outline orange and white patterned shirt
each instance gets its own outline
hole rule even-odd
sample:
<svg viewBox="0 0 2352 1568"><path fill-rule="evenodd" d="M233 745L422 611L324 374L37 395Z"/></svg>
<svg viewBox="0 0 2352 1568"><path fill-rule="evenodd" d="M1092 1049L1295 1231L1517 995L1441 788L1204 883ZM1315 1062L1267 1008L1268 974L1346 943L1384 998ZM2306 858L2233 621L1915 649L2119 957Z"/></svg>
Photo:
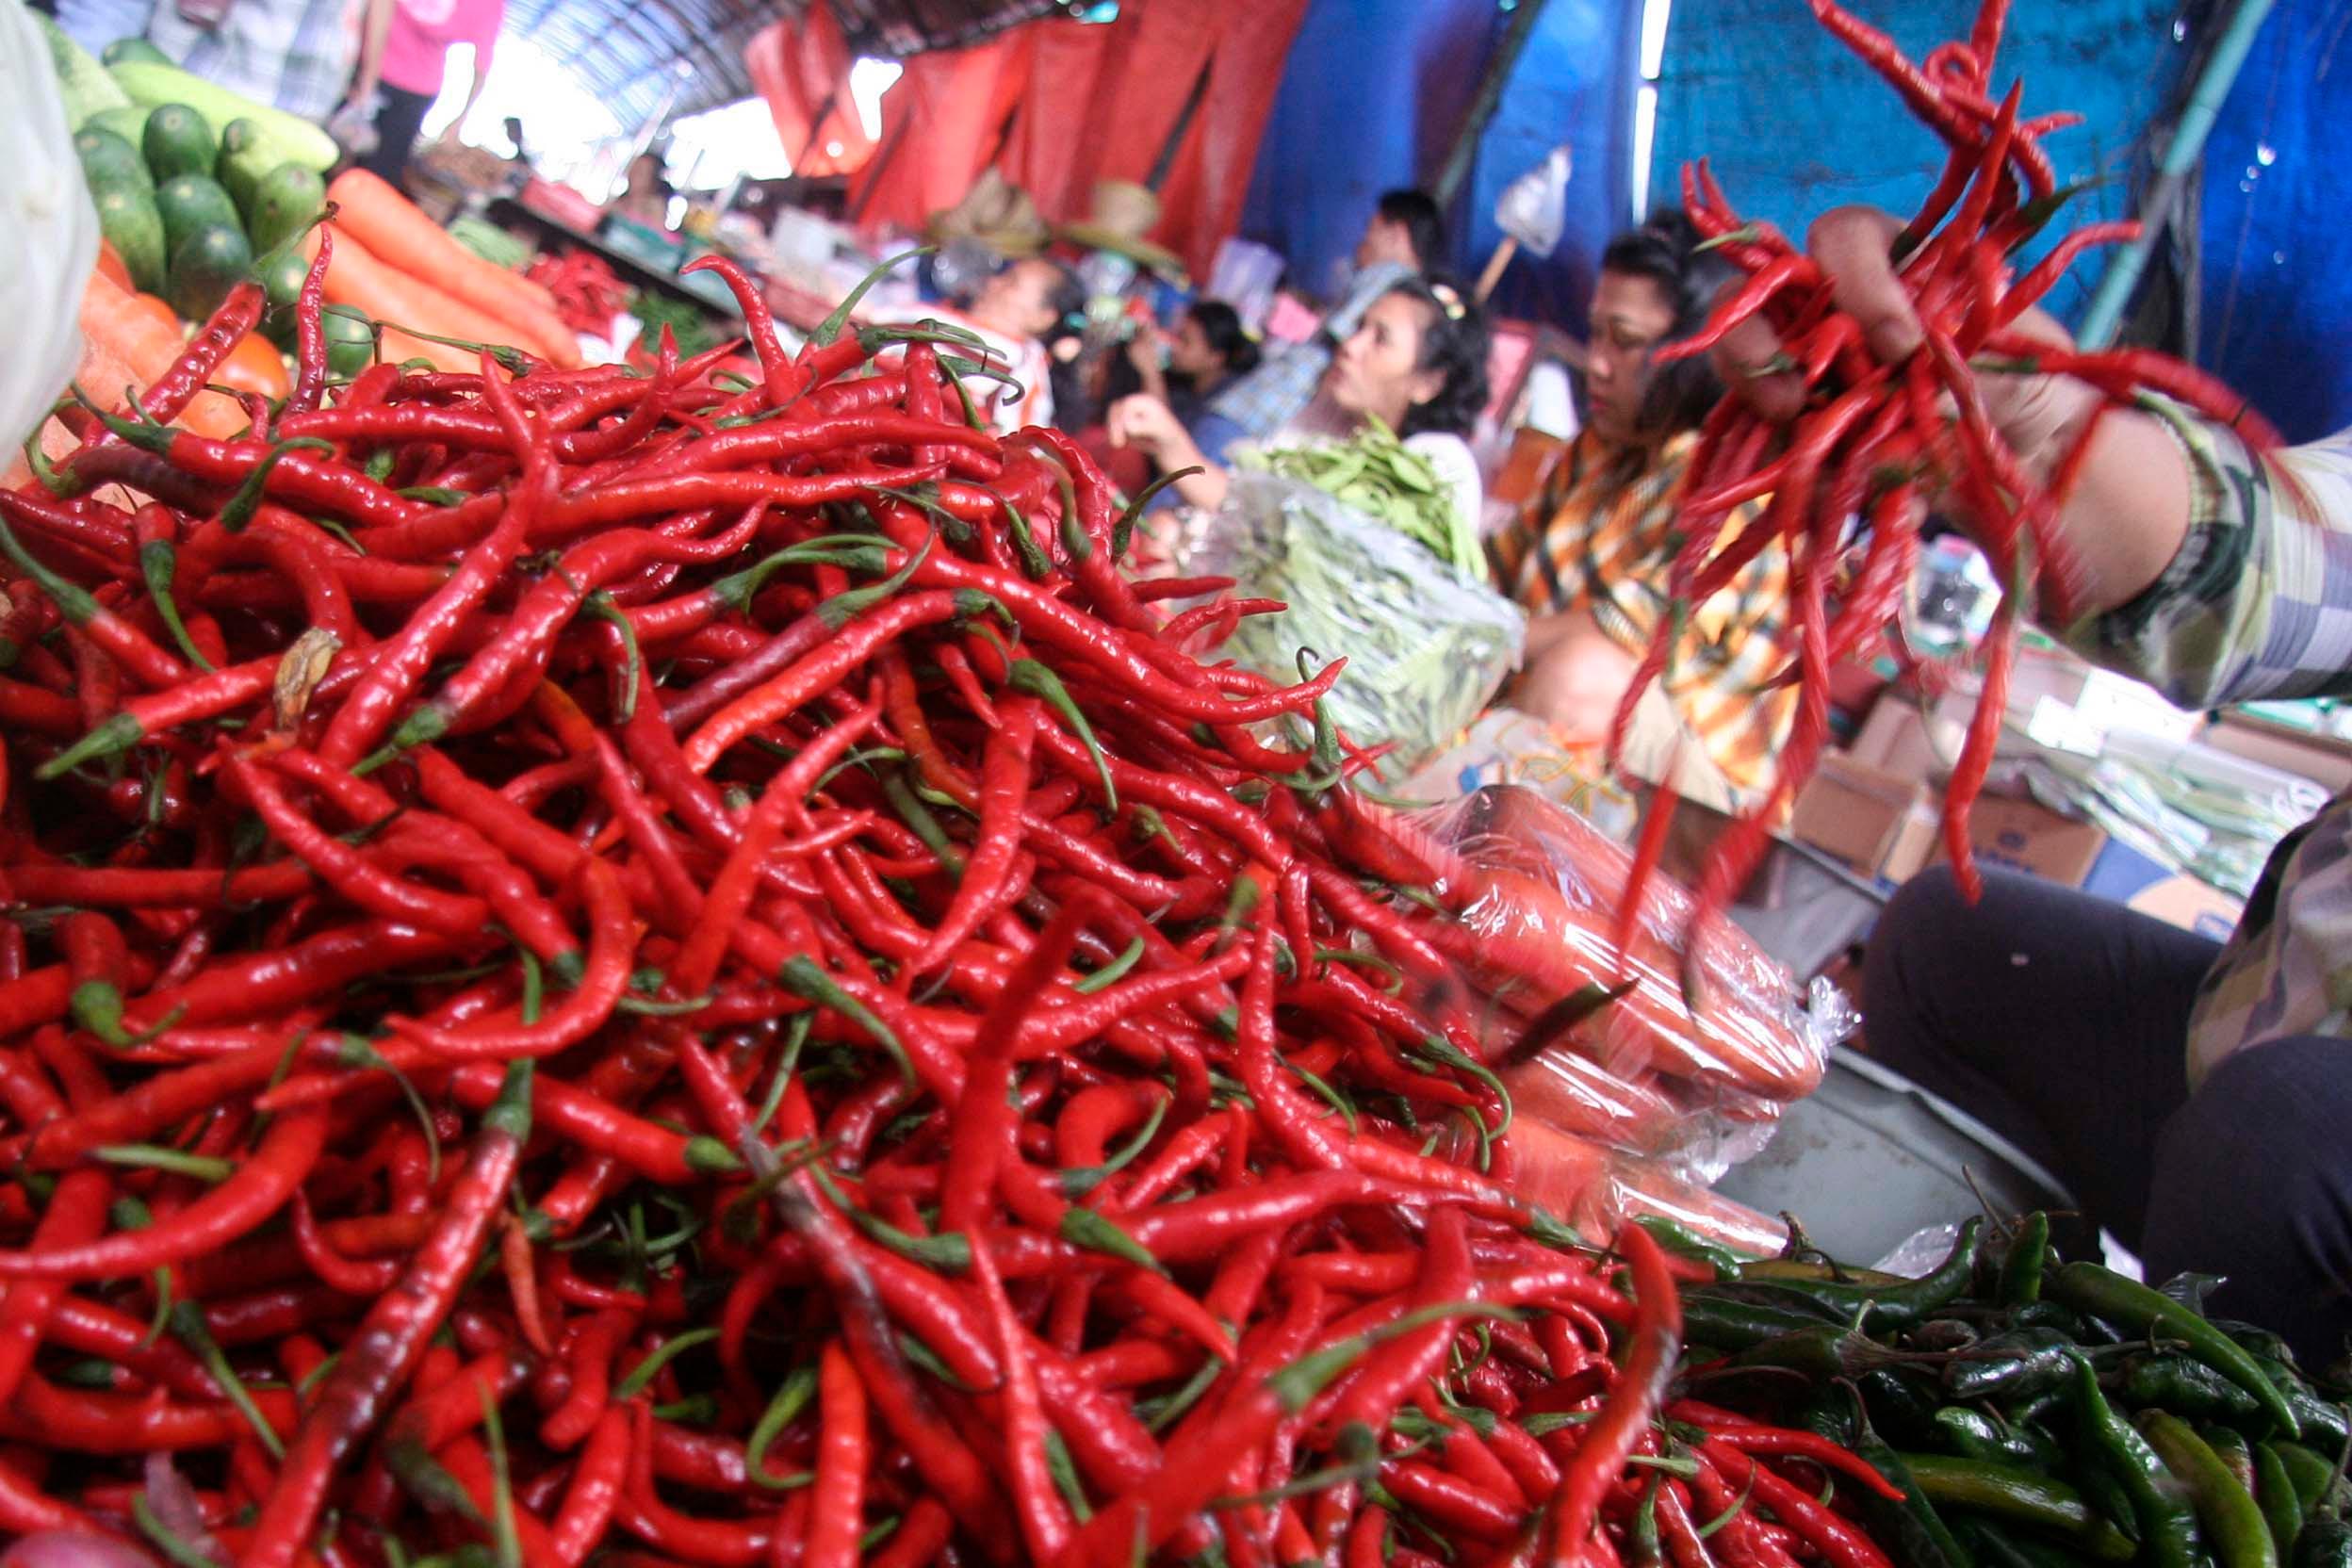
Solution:
<svg viewBox="0 0 2352 1568"><path fill-rule="evenodd" d="M1533 616L1585 609L1605 633L1637 658L1645 652L1657 626L1674 612L1665 581L1676 549L1677 506L1697 433L1679 433L1650 455L1606 442L1588 428L1571 444L1544 487L1490 544L1499 588ZM1745 794L1769 786L1774 757L1788 731L1795 699L1793 688L1759 693L1793 655L1786 635L1788 556L1774 544L1721 593L1690 610L1664 684L1676 715L1729 782ZM1725 538L1754 519L1759 502L1731 513L1721 527Z"/></svg>

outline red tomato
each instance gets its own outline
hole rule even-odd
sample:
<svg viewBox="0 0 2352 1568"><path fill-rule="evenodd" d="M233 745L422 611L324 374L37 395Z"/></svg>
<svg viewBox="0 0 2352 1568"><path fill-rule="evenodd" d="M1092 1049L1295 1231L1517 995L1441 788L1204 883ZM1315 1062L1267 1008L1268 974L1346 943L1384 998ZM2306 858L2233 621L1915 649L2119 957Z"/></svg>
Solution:
<svg viewBox="0 0 2352 1568"><path fill-rule="evenodd" d="M134 291L134 286L125 265L115 249L109 242L102 238L96 266L99 272L126 292Z"/></svg>
<svg viewBox="0 0 2352 1568"><path fill-rule="evenodd" d="M273 401L288 395L290 384L285 363L277 350L264 336L248 335L227 355L215 371L212 380L220 384L258 394Z"/></svg>

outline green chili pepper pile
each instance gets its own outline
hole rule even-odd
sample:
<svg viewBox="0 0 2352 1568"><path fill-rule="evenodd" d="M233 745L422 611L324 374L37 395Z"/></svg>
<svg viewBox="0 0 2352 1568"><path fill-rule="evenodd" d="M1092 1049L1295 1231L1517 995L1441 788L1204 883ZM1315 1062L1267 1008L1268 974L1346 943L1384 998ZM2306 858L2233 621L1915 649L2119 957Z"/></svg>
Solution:
<svg viewBox="0 0 2352 1568"><path fill-rule="evenodd" d="M2035 1215L1994 1232L1971 1219L1942 1266L1914 1281L1845 1269L1808 1250L1764 1263L1742 1263L1663 1228L1661 1236L1689 1258L1716 1264L1719 1281L1684 1293L1688 1357L1678 1386L1698 1410L1727 1410L1812 1431L1872 1463L1902 1494L1854 1493L1851 1511L1898 1568L2062 1568L2094 1562L2137 1562L2165 1568L2340 1568L2352 1559L2343 1458L2352 1436L2341 1391L2313 1380L2278 1336L2244 1323L2206 1317L2197 1303L2211 1281L2194 1275L2155 1289L2096 1265L2053 1256L2047 1216Z"/></svg>

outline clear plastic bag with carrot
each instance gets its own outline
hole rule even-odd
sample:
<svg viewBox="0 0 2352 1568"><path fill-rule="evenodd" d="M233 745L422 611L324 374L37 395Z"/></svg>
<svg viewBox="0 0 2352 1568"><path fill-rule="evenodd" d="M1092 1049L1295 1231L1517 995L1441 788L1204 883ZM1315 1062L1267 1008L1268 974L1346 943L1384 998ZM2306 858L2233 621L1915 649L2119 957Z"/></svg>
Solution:
<svg viewBox="0 0 2352 1568"><path fill-rule="evenodd" d="M1597 1218L1661 1210L1752 1240L1765 1220L1724 1210L1703 1190L1768 1140L1782 1108L1820 1085L1829 1048L1851 1032L1854 1016L1843 997L1824 982L1808 990L1727 921L1709 926L1685 962L1691 896L1670 877L1654 875L1633 918L1619 920L1633 856L1560 804L1525 786L1489 786L1442 807L1400 817L1355 805L1332 831L1378 838L1394 879L1429 890L1457 981L1470 995L1489 1064L1511 1091L1518 1181L1544 1201Z"/></svg>

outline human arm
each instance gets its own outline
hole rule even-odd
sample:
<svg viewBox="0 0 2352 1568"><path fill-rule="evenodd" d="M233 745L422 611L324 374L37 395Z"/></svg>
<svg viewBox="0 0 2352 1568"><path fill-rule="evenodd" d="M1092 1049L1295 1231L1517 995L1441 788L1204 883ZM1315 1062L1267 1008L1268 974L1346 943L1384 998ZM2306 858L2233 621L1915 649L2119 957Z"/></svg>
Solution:
<svg viewBox="0 0 2352 1568"><path fill-rule="evenodd" d="M361 22L361 40L357 65L348 102L354 106L365 105L380 86L384 54L397 0L367 0Z"/></svg>
<svg viewBox="0 0 2352 1568"><path fill-rule="evenodd" d="M447 135L456 137L483 95L487 83L492 46L488 41L474 44L474 55L472 77L466 98L457 115L449 124Z"/></svg>
<svg viewBox="0 0 2352 1568"><path fill-rule="evenodd" d="M458 41L470 44L473 52L471 83L463 106L449 128L449 135L456 137L485 92L498 37L503 22L504 0L490 0L486 3L462 4L460 13L466 29Z"/></svg>
<svg viewBox="0 0 2352 1568"><path fill-rule="evenodd" d="M1133 448L1153 461L1164 474L1195 467L1200 470L1177 479L1172 486L1187 503L1210 510L1221 504L1231 484L1228 468L1208 459L1188 431L1164 402L1144 393L1121 400L1110 409L1106 426L1113 447Z"/></svg>
<svg viewBox="0 0 2352 1568"><path fill-rule="evenodd" d="M2230 431L2156 400L2136 408L2113 407L2100 418L2056 528L2081 570L2066 637L2089 657L2154 683L2178 704L2202 708L2254 698L2352 691L2352 642L2335 629L2352 623L2352 462L2335 442L2260 459ZM1879 359L1898 361L1919 344L1919 326L1886 253L1897 222L1882 213L1849 207L1823 216L1807 243ZM2030 471L2047 477L2103 400L2098 391L2069 377L1985 373L1976 378L1990 419ZM1719 368L1767 416L1788 416L1803 400L1793 378L1748 375L1778 348L1760 320L1732 333L1717 354ZM2037 311L2018 319L2019 330L2062 347L2069 341L2061 326Z"/></svg>

